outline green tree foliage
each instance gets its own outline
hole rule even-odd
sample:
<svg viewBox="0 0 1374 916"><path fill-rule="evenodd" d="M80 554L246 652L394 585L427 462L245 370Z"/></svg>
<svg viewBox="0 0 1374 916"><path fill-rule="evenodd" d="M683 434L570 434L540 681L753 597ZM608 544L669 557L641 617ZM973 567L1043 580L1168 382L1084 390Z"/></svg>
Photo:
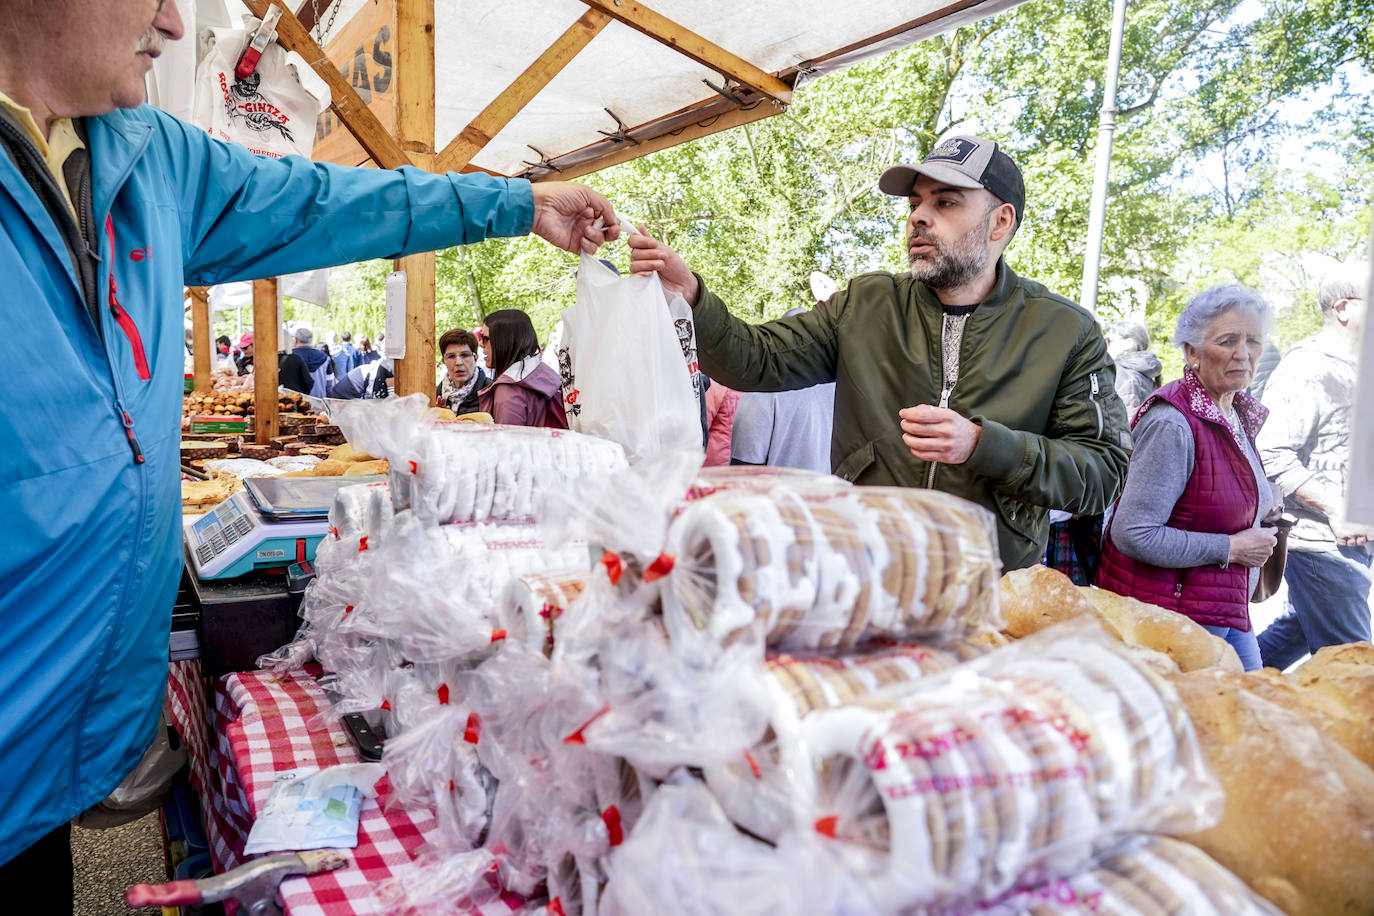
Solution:
<svg viewBox="0 0 1374 916"><path fill-rule="evenodd" d="M921 158L940 135L957 130L996 136L1022 166L1028 189L1027 221L1007 254L1013 268L1072 298L1078 297L1110 19L1110 0L1031 1L1012 10L799 87L792 105L782 114L616 166L587 179L622 210L678 250L739 315L758 321L811 301L806 276L818 268L840 281L868 269L901 270L903 203L876 192L876 178L888 164ZM1166 337L1186 296L1212 283L1230 280L1258 285L1285 307L1277 334L1287 344L1312 328L1313 253L1339 258L1361 254L1369 232L1368 197L1374 170L1374 104L1365 92L1374 73L1374 0L1131 0L1123 53L1099 304L1104 317L1144 312L1157 340ZM574 297L576 259L533 239L491 242L441 253L438 266L437 326L473 325L495 308L522 307L545 336ZM363 268L335 294L335 314L357 327L381 327L381 266ZM1308 173L1278 173L1272 163L1279 148L1303 140L1344 164L1335 175L1315 163ZM624 245L614 243L601 253L624 270L629 260Z"/></svg>

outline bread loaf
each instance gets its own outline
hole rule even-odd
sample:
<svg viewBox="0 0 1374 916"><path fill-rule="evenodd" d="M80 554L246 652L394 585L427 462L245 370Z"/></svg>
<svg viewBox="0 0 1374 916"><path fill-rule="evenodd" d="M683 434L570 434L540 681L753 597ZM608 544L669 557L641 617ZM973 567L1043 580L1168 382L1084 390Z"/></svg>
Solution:
<svg viewBox="0 0 1374 916"><path fill-rule="evenodd" d="M1180 674L1172 680L1194 723L1205 753L1226 792L1225 812L1218 826L1182 838L1197 845L1290 916L1330 916L1374 913L1374 772L1314 726L1300 713L1271 701L1246 683L1257 679L1243 674L1212 669Z"/></svg>
<svg viewBox="0 0 1374 916"><path fill-rule="evenodd" d="M1184 615L1103 589L1076 586L1062 572L1040 565L1005 573L999 585L1001 607L1007 622L1005 633L1014 638L1022 638L1054 624L1080 616L1089 616L1098 620L1109 633L1129 644L1164 653L1183 671L1217 666L1236 671L1243 670L1238 657L1228 644Z"/></svg>

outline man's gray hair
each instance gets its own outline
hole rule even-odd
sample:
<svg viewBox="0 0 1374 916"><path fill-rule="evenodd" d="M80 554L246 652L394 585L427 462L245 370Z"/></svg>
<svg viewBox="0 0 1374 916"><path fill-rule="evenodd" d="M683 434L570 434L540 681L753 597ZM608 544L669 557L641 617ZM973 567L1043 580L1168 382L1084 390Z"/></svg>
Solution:
<svg viewBox="0 0 1374 916"><path fill-rule="evenodd" d="M1215 319L1224 314L1237 309L1259 319L1262 336L1267 336L1274 320L1273 310L1264 298L1256 291L1237 284L1224 284L1204 290L1192 298L1179 316L1172 342L1181 347L1185 344L1200 348L1206 337L1208 328Z"/></svg>
<svg viewBox="0 0 1374 916"><path fill-rule="evenodd" d="M293 336L298 344L307 346L311 344L313 340L313 335L311 331L308 327L299 327L294 331Z"/></svg>
<svg viewBox="0 0 1374 916"><path fill-rule="evenodd" d="M1318 303L1323 313L1330 311L1339 300L1346 299L1357 299L1362 300L1367 299L1370 276L1370 264L1363 262L1347 262L1337 266L1324 275L1319 286Z"/></svg>
<svg viewBox="0 0 1374 916"><path fill-rule="evenodd" d="M1108 324L1105 329L1105 334L1116 339L1128 340L1135 344L1134 349L1138 351L1148 351L1150 344L1149 334L1144 324L1138 320L1130 319L1119 319Z"/></svg>

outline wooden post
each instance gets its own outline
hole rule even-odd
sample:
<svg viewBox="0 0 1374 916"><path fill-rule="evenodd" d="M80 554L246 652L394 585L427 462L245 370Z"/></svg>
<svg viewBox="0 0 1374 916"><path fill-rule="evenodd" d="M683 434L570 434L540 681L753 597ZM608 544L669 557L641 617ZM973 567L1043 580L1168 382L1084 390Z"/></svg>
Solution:
<svg viewBox="0 0 1374 916"><path fill-rule="evenodd" d="M266 446L271 438L278 435L278 343L279 323L277 278L253 280L254 389L254 421L255 443Z"/></svg>
<svg viewBox="0 0 1374 916"><path fill-rule="evenodd" d="M213 347L207 289L203 287L190 287L189 291L191 302L191 310L193 337L194 390L199 393L209 393L212 387L211 376Z"/></svg>
<svg viewBox="0 0 1374 916"><path fill-rule="evenodd" d="M427 171L433 171L435 156L434 0L396 0L397 57L395 68L398 132L401 147L416 166ZM396 269L406 271L406 355L396 366L396 391L399 396L419 392L433 399L435 383L435 253L427 252L395 260Z"/></svg>

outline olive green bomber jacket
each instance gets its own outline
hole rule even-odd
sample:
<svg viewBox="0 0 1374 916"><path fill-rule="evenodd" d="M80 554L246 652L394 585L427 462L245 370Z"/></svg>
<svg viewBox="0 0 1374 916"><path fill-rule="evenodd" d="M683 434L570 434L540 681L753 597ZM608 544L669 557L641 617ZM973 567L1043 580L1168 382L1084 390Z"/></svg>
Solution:
<svg viewBox="0 0 1374 916"><path fill-rule="evenodd" d="M1023 568L1040 561L1047 543L1049 507L1082 514L1102 512L1120 494L1131 445L1127 416L1114 388L1114 368L1098 325L1085 309L1016 274L999 259L995 289L968 318L962 341L959 378L948 396L947 406L982 426L981 440L963 465L934 464L916 459L902 440L899 409L942 402L941 306L933 291L907 274L870 273L854 278L849 287L805 314L752 326L732 316L704 283L694 313L700 364L708 376L738 390L778 391L836 382L831 457L834 473L858 484L932 487L969 499L996 515L1003 569Z"/></svg>

